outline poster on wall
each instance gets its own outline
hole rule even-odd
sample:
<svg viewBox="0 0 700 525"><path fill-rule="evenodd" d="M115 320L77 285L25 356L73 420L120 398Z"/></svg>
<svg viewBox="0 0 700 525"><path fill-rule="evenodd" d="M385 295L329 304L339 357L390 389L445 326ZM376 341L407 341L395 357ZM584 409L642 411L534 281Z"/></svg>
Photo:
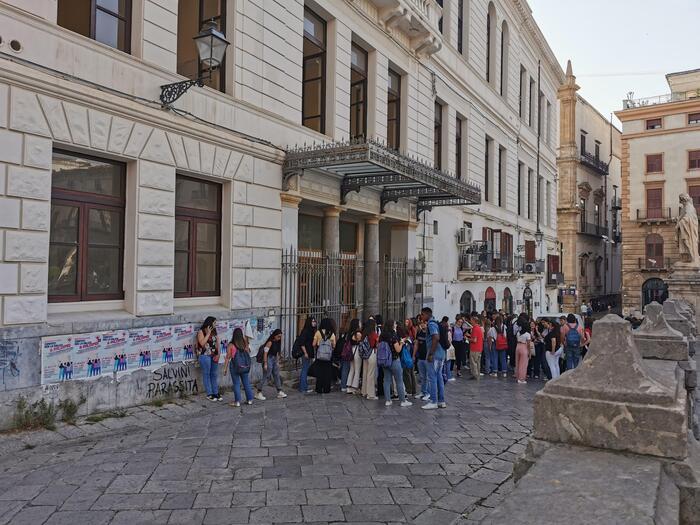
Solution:
<svg viewBox="0 0 700 525"><path fill-rule="evenodd" d="M94 379L105 375L109 376L126 374L139 369L155 370L168 363L189 361L195 358L196 335L199 325L189 323L178 325L49 337L41 338L42 371L42 385L80 379ZM241 328L250 340L251 353L254 355L275 327L276 317L253 318L222 320L217 322L217 330L221 346L221 353L225 354L227 345L232 337L234 329Z"/></svg>

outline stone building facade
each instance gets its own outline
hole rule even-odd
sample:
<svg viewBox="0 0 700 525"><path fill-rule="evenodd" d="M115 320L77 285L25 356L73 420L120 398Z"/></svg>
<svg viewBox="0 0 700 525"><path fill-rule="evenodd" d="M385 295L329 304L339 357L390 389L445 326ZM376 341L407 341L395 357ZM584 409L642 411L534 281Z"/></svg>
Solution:
<svg viewBox="0 0 700 525"><path fill-rule="evenodd" d="M197 323L210 314L224 320L268 318L292 334L306 314L331 315L341 322L354 315L412 316L422 304L434 304L438 313L453 315L462 307L546 310L556 299L556 288L547 286L546 256L556 254L556 147L558 119L556 93L564 75L524 1L450 0L315 1L231 0L130 0L111 7L95 1L79 9L69 0L7 0L0 3L0 333L3 374L0 390L13 391L42 384L41 338ZM210 74L196 55L193 37L210 22L230 41L223 63ZM203 87L194 86L172 105L160 103L161 86L202 76Z"/></svg>
<svg viewBox="0 0 700 525"><path fill-rule="evenodd" d="M700 204L700 84L700 70L666 74L671 94L643 99L629 98L623 101L623 109L615 113L623 123L622 144L622 232L624 240L623 249L623 306L626 311L640 310L652 301L662 302L668 295L666 280L679 258L675 225L679 212L679 195L684 192L691 196L697 209Z"/></svg>
<svg viewBox="0 0 700 525"><path fill-rule="evenodd" d="M583 302L601 309L619 304L621 284L621 244L622 240L619 216L621 188L620 155L620 131L577 93L579 88L569 61L564 84L559 88L560 118L560 153L558 158L559 192L557 211L563 285L561 295L564 311L577 311Z"/></svg>

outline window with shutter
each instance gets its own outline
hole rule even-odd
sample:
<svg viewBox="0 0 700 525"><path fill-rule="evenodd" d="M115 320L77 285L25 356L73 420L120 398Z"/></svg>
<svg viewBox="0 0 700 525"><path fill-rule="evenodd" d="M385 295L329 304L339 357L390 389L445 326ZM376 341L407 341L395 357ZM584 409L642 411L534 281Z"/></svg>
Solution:
<svg viewBox="0 0 700 525"><path fill-rule="evenodd" d="M646 190L647 212L647 218L662 218L662 188L650 188Z"/></svg>
<svg viewBox="0 0 700 525"><path fill-rule="evenodd" d="M700 150L688 151L688 170L700 169Z"/></svg>
<svg viewBox="0 0 700 525"><path fill-rule="evenodd" d="M536 244L534 240L525 240L525 263L534 263L536 260Z"/></svg>

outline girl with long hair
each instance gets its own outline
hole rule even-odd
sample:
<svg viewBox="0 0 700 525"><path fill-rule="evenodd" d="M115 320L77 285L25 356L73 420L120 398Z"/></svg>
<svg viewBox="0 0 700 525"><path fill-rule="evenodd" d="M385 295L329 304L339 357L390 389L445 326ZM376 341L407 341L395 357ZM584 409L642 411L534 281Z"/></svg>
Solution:
<svg viewBox="0 0 700 525"><path fill-rule="evenodd" d="M370 351L369 357L363 360L362 385L362 395L368 399L373 400L378 399L376 395L377 365L376 351L379 338L377 332L377 325L375 320L371 318L364 324L363 337L369 347Z"/></svg>
<svg viewBox="0 0 700 525"><path fill-rule="evenodd" d="M316 373L316 386L315 390L317 394L330 393L331 386L333 378L333 368L332 361L324 361L317 359L314 365ZM335 348L336 343L335 324L333 320L329 318L325 318L321 320L319 328L314 337L313 342L313 348L318 349L320 345L329 342L332 348Z"/></svg>
<svg viewBox="0 0 700 525"><path fill-rule="evenodd" d="M526 384L527 367L530 355L530 348L533 344L529 319L525 316L518 319L519 331L517 335L517 342L515 359L516 363L516 379L519 384Z"/></svg>
<svg viewBox="0 0 700 525"><path fill-rule="evenodd" d="M349 323L346 329L339 339L337 344L340 348L338 354L340 362L341 392L346 393L353 388L349 382L350 372L355 359L355 354L351 353L352 345L352 338L355 333L360 330L360 320L354 317ZM345 354L346 359L343 358L345 349L349 350ZM359 385L359 374L357 377L358 384L355 388ZM354 375L352 379L354 380ZM361 367L361 359L360 364Z"/></svg>
<svg viewBox="0 0 700 525"><path fill-rule="evenodd" d="M209 316L204 321L197 333L197 351L198 359L202 372L204 387L207 394L207 398L212 401L221 401L223 397L219 394L218 381L219 343L216 328L216 317Z"/></svg>
<svg viewBox="0 0 700 525"><path fill-rule="evenodd" d="M312 315L306 318L300 337L302 354L302 365L300 374L299 391L302 393L307 393L311 391L308 386L308 371L314 356L314 348L313 343L316 332L317 325L316 320Z"/></svg>
<svg viewBox="0 0 700 525"><path fill-rule="evenodd" d="M283 334L281 329L275 329L270 335L258 352L263 352L262 362L263 368L263 375L257 387L256 399L263 401L266 399L263 393L264 386L270 379L274 380L278 398L287 398L286 394L282 389L282 381L278 361L281 351L281 343Z"/></svg>
<svg viewBox="0 0 700 525"><path fill-rule="evenodd" d="M240 387L242 382L246 396L246 404L251 405L253 401L253 391L250 383L249 376L251 361L248 347L241 328L236 328L233 333L232 338L228 345L224 370L228 368L232 381L232 388L234 396L234 402L229 404L234 407L240 407L241 400L241 394Z"/></svg>

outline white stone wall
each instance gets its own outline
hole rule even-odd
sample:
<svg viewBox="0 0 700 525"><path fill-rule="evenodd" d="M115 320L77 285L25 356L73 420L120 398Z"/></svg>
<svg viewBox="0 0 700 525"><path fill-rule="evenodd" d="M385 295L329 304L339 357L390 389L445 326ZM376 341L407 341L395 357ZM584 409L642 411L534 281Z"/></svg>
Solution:
<svg viewBox="0 0 700 525"><path fill-rule="evenodd" d="M68 102L51 94L39 93L33 87L9 84L8 71L0 71L0 88L0 203L0 235L4 241L0 269L1 325L10 325L47 321L47 286L52 148L59 147L127 162L127 191L124 275L125 301L112 306L138 316L174 313L175 305L173 294L173 252L176 172L221 182L224 196L223 218L232 222L222 224L222 260L232 268L230 280L227 265L223 267L221 304L235 309L272 308L279 306L280 233L281 229L280 204L281 172L279 161L271 162L224 145L218 139L203 140L145 118L137 120L108 101L100 107L84 102ZM260 151L270 158L271 149L260 145ZM83 303L76 311L89 307L89 303Z"/></svg>

